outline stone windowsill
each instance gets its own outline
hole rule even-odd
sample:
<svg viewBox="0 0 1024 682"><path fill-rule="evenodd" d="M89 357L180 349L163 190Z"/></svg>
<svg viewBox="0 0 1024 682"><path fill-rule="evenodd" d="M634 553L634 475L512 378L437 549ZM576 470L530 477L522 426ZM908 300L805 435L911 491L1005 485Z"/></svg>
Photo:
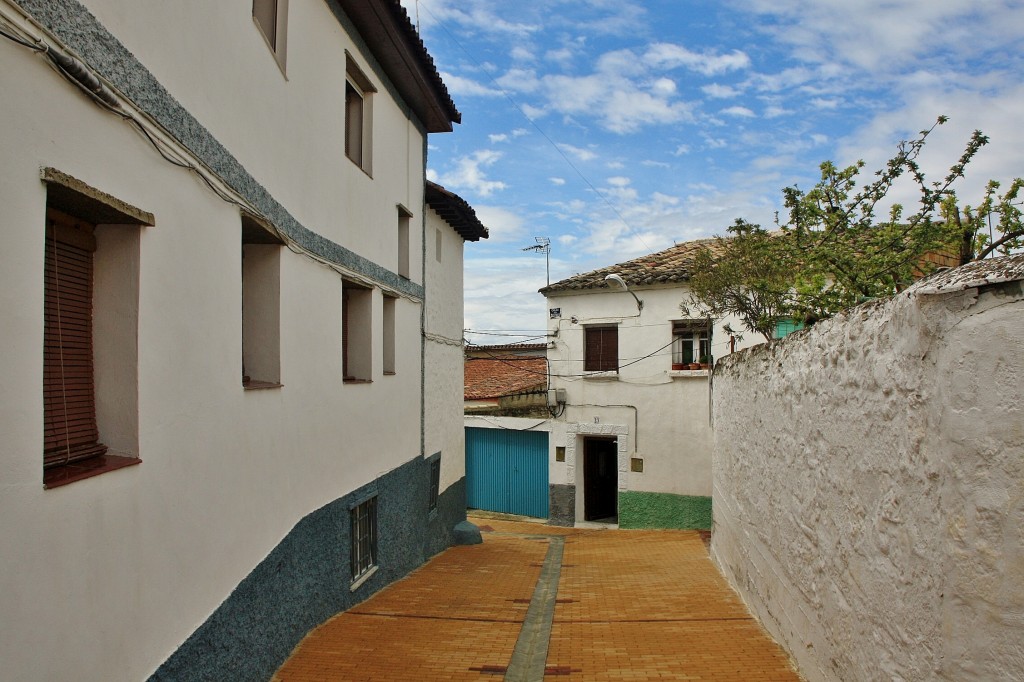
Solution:
<svg viewBox="0 0 1024 682"><path fill-rule="evenodd" d="M669 377L676 378L706 378L710 374L710 370L704 369L699 369L697 370L669 370L667 373Z"/></svg>
<svg viewBox="0 0 1024 682"><path fill-rule="evenodd" d="M619 381L619 376L617 372L609 371L600 371L596 372L584 373L583 377L585 380L606 381Z"/></svg>

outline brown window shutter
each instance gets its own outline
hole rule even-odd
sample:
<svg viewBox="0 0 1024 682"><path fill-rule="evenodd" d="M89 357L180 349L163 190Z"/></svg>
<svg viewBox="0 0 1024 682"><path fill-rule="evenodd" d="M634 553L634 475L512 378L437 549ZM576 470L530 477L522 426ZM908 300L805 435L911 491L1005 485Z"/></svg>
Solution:
<svg viewBox="0 0 1024 682"><path fill-rule="evenodd" d="M585 333L585 348L584 371L618 371L618 360L617 327L606 327L604 328L586 328Z"/></svg>
<svg viewBox="0 0 1024 682"><path fill-rule="evenodd" d="M95 243L91 226L49 210L45 240L44 349L44 468L103 454L107 448L98 442L98 431L95 413L95 399L92 342L92 316L93 254Z"/></svg>

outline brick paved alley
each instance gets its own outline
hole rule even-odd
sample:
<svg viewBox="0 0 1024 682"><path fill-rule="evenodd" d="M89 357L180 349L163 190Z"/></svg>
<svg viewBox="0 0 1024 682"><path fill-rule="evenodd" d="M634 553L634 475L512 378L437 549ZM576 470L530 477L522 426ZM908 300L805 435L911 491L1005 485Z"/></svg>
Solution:
<svg viewBox="0 0 1024 682"><path fill-rule="evenodd" d="M455 547L429 561L424 567L358 606L331 619L306 637L274 678L277 682L319 682L341 680L511 680L532 681L635 680L799 680L781 649L764 632L710 562L705 546L698 532L565 529L526 522L473 518L484 534L484 545Z"/></svg>

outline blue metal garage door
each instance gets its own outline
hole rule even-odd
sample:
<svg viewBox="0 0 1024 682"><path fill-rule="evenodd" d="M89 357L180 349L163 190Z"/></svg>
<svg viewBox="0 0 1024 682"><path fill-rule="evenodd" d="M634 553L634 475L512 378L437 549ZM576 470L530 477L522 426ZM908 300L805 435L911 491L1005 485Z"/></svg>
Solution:
<svg viewBox="0 0 1024 682"><path fill-rule="evenodd" d="M466 428L466 455L467 505L471 508L543 518L548 518L548 436L547 432L519 431L499 429Z"/></svg>

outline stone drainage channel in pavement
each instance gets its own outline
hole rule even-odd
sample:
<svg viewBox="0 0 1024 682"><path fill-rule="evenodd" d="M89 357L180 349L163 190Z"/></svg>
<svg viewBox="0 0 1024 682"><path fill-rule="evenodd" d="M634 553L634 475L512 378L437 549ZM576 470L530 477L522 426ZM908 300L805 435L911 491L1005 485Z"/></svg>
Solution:
<svg viewBox="0 0 1024 682"><path fill-rule="evenodd" d="M542 566L541 573L527 612L525 620L504 678L505 682L531 682L544 679L548 648L554 615L564 546L564 538L557 536L548 537L550 544Z"/></svg>

